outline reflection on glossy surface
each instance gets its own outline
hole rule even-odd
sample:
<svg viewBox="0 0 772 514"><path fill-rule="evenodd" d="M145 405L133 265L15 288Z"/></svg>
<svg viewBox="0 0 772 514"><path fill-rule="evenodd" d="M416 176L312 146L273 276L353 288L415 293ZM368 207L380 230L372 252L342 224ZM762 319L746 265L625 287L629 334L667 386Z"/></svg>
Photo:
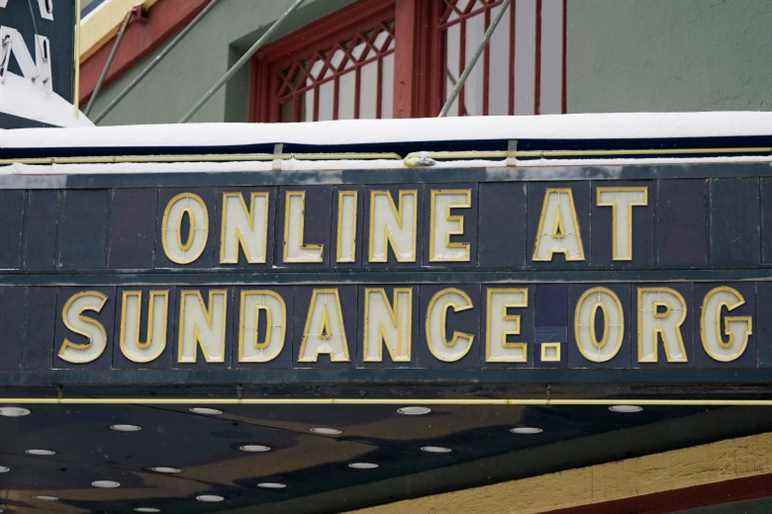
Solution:
<svg viewBox="0 0 772 514"><path fill-rule="evenodd" d="M387 405L226 405L205 408L220 414L194 412L186 405L38 405L31 415L0 421L0 490L7 512L32 513L230 512L252 506L262 512L335 512L418 495L527 476L682 447L735 435L772 430L772 409L731 407L725 408L647 406L644 411L610 411L606 405L542 407L467 405L438 405L409 412ZM143 430L121 435L106 429L130 420Z"/></svg>

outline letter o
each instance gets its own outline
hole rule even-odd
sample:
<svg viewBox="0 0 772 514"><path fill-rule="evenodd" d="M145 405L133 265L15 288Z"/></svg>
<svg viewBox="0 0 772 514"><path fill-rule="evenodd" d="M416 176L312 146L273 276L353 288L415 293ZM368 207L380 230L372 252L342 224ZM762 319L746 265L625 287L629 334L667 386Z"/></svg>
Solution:
<svg viewBox="0 0 772 514"><path fill-rule="evenodd" d="M600 363L609 361L617 355L621 348L624 336L624 315L621 302L618 297L612 290L602 287L594 287L584 292L579 299L576 306L574 324L576 344L581 354L590 361ZM595 330L595 320L598 308L600 309L603 317L604 330L602 339L598 340Z"/></svg>
<svg viewBox="0 0 772 514"><path fill-rule="evenodd" d="M175 195L169 202L165 208L162 223L162 244L164 252L169 260L177 264L189 264L197 260L202 254L207 244L209 223L207 207L201 197L193 193L186 192ZM190 227L186 240L182 241L181 227L184 216L188 216Z"/></svg>

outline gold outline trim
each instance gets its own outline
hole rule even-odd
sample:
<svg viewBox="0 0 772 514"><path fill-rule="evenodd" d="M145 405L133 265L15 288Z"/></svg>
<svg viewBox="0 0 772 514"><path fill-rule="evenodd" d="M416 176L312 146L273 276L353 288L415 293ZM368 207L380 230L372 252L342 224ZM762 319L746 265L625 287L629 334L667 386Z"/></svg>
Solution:
<svg viewBox="0 0 772 514"><path fill-rule="evenodd" d="M334 296L337 306L336 313L342 333L342 342L345 355L344 359L334 359L332 352L325 352L329 357L331 363L344 362L350 362L350 353L347 333L343 315L343 311L338 287L333 288L314 288L310 298L301 341L297 355L297 363L314 363L318 362L319 353L316 354L313 359L303 359L302 357L306 352L313 314L317 308L318 296L325 294L330 294ZM326 309L321 315L327 316ZM327 325L327 321L324 321L323 327Z"/></svg>
<svg viewBox="0 0 772 514"><path fill-rule="evenodd" d="M581 231L579 219L573 196L572 187L561 187L559 188L546 188L544 194L537 231L534 240L531 261L536 262L552 262L555 254L563 254L565 262L577 262L586 260L584 249L584 243ZM574 228L578 242L578 257L571 257L568 251L549 251L549 258L542 258L537 255L543 237L544 225L547 214L548 203L553 194L558 196L563 195L567 195L570 208L573 214L573 222ZM555 224L550 235L555 239L555 229L561 225L560 203L556 204L556 215Z"/></svg>
<svg viewBox="0 0 772 514"><path fill-rule="evenodd" d="M561 342L541 342L540 345L540 362L560 362L562 357L561 354ZM551 349L555 351L555 356L551 357L547 355L547 349Z"/></svg>
<svg viewBox="0 0 772 514"><path fill-rule="evenodd" d="M209 242L209 212L206 204L202 198L198 194L191 192L183 192L173 196L167 203L164 209L161 225L161 241L163 250L165 255L168 260L177 264L192 264L202 256ZM169 253L169 246L167 240L170 231L167 230L167 225L171 209L180 201L185 199L189 199L202 208L204 216L203 221L203 226L200 230L204 233L204 244L198 253L191 257L186 257L182 260L175 260ZM190 209L184 208L179 221L187 213L190 226L187 241L183 243L180 232L175 236L176 240L182 253L186 254L193 246L198 228L196 224L194 215Z"/></svg>
<svg viewBox="0 0 772 514"><path fill-rule="evenodd" d="M319 263L324 263L324 243L305 243L305 236L306 190L289 190L285 191L284 210L284 225L282 247L282 263L288 264ZM291 198L300 198L301 202L299 225L300 238L299 243L299 251L319 252L319 257L312 260L307 260L304 258L294 258L290 259L288 256L288 241L291 228L291 216L293 216L291 209Z"/></svg>
<svg viewBox="0 0 772 514"><path fill-rule="evenodd" d="M430 210L429 257L430 262L471 262L471 243L468 241L451 241L451 236L464 236L465 233L464 214L451 214L452 209L470 209L472 206L472 193L470 188L460 188L456 189L432 189L430 193ZM465 251L465 256L463 259L451 258L441 258L436 255L435 250L435 245L437 236L435 215L436 197L441 194L458 195L463 195L465 199L464 203L450 204L444 214L445 223L459 223L458 232L450 230L444 234L444 239L443 244L446 249L461 249Z"/></svg>
<svg viewBox="0 0 772 514"><path fill-rule="evenodd" d="M383 362L383 350L385 346L391 362L411 362L412 356L413 312L413 287L392 287L392 300L390 301L384 287L366 287L363 294L364 310L364 322L362 326L362 348L363 362ZM386 343L386 339L382 325L378 325L378 341L373 343L378 348L377 353L381 354L378 359L367 359L369 345L368 335L371 321L370 316L370 303L368 299L372 294L380 294L387 305L389 315L393 324L397 329L397 348L407 354L407 358L394 358L390 347ZM407 300L410 313L407 324L408 324L407 341L402 341L399 334L399 320L396 308L398 301L398 296L407 293Z"/></svg>
<svg viewBox="0 0 772 514"><path fill-rule="evenodd" d="M227 314L228 306L228 289L209 289L207 301L205 303L200 289L184 289L180 291L179 300L179 306L177 348L177 364L188 364L197 363L198 351L199 347L206 363L224 363L227 357L227 349L226 344L228 324ZM192 361L182 360L182 352L185 339L185 333L184 329L186 322L185 310L186 298L190 297L194 298L202 310L209 326L213 325L213 307L215 295L224 297L223 314L223 327L215 327L221 329L223 348L223 360L213 359L205 346L201 344L200 334L197 328L194 330L193 337L194 356Z"/></svg>
<svg viewBox="0 0 772 514"><path fill-rule="evenodd" d="M265 289L246 289L241 291L240 300L238 342L238 363L264 363L272 361L278 357L286 344L286 335L287 331L286 322L287 318L286 309L286 303L283 297L276 291ZM282 314L282 318L286 324L280 329L283 330L281 347L275 356L266 360L244 360L247 334L245 328L245 323L246 301L248 296L257 296L260 295L265 295L273 298L280 303ZM258 350L264 350L270 346L270 341L273 329L271 311L264 304L257 307L257 318L259 322L259 311L263 309L266 313L266 331L264 342L257 341L254 347Z"/></svg>
<svg viewBox="0 0 772 514"><path fill-rule="evenodd" d="M357 250L358 194L358 190L347 190L343 191L338 191L337 202L337 212L336 243L336 263L355 263ZM349 258L342 255L341 251L343 234L342 235L343 221L343 212L342 205L345 197L352 197L354 202L353 220L353 255Z"/></svg>
<svg viewBox="0 0 772 514"><path fill-rule="evenodd" d="M727 316L724 318L725 324L724 331L721 330L721 312L725 306L728 313L733 311L741 307L746 304L746 300L740 291L730 286L722 285L712 289L704 296L700 310L700 338L701 346L712 359L718 362L732 362L740 358L746 351L750 340L750 336L753 335L753 320L751 315ZM705 307L711 297L721 292L727 292L733 296L736 302L730 305L725 303L721 304L714 325L715 330L718 335L719 345L724 349L728 350L732 348L733 334L727 333L726 327L729 322L738 321L746 322L747 332L745 342L742 346L742 350L730 359L726 359L722 358L706 345L705 339L706 312ZM724 335L728 337L728 341L724 341Z"/></svg>
<svg viewBox="0 0 772 514"><path fill-rule="evenodd" d="M267 259L268 237L270 218L270 192L266 191L252 192L250 196L250 207L247 206L242 193L237 191L230 191L222 193L219 257L219 264L239 264L242 250L246 259L246 264L265 264ZM262 256L248 255L251 253L246 242L246 235L239 230L234 229L236 236L236 254L234 259L227 259L225 255L226 251L226 238L229 228L227 203L233 198L237 199L239 206L246 215L247 224L251 233L261 229L263 238L262 251ZM265 201L265 206L263 210L264 222L261 227L255 227L255 222L259 220L259 213L257 209L257 199L262 197Z"/></svg>
<svg viewBox="0 0 772 514"><path fill-rule="evenodd" d="M522 341L506 342L506 335L521 336L525 336L521 333L522 327L521 314L508 314L506 311L510 308L528 308L528 287L502 287L487 287L486 291L485 350L485 362L502 363L528 363L528 342L524 340ZM524 360L491 360L491 348L495 342L491 339L492 333L492 322L493 318L492 307L492 299L497 293L508 294L522 294L525 301L521 304L511 303L505 304L503 320L516 323L516 328L512 331L504 331L504 341L497 342L505 350L521 350L524 356Z"/></svg>
<svg viewBox="0 0 772 514"><path fill-rule="evenodd" d="M652 287L638 287L636 293L636 340L635 345L637 349L637 363L660 363L659 355L660 341L664 352L666 363L689 363L689 357L687 352L682 329L688 315L688 305L684 297L679 291L674 288L659 286ZM641 342L643 338L642 333L642 319L644 315L644 311L642 308L642 296L647 293L656 293L663 292L674 295L683 308L683 315L678 323L676 327L678 338L678 344L686 358L682 361L673 361L671 357L668 346L664 340L664 336L659 336L660 331L655 331L654 352L654 360L643 360L642 346ZM657 312L657 307L660 305L668 306L660 303L653 303L654 311L652 315L656 318L662 319L670 316L674 312L671 308L666 312L662 314Z"/></svg>
<svg viewBox="0 0 772 514"><path fill-rule="evenodd" d="M607 362L615 358L619 353L624 345L625 327L625 319L623 306L616 292L606 287L597 286L586 290L578 299L574 311L574 334L576 345L582 356L590 362L601 363ZM580 342L581 339L580 334L579 314L584 302L588 300L591 296L596 295L607 294L618 309L621 314L621 323L619 339L619 344L616 352L605 360L598 360L587 354L584 347ZM609 342L610 323L609 315L601 302L597 301L592 307L593 309L591 322L588 326L590 330L591 343L599 350L604 349ZM604 330L602 339L598 341L594 322L599 308L603 314L603 320Z"/></svg>
<svg viewBox="0 0 772 514"><path fill-rule="evenodd" d="M461 289L454 287L450 287L439 290L433 295L428 304L426 309L425 330L425 340L428 349L433 356L440 361L445 362L456 362L464 358L471 351L476 335L465 332L454 330L450 341L442 337L442 345L452 349L456 347L460 341L468 341L468 346L461 356L451 360L448 360L437 354L433 346L430 342L432 314L434 306L439 300L441 296L448 294L459 294L467 304L457 307L453 304L447 304L440 314L440 323L446 333L447 329L447 310L452 308L454 313L462 312L467 310L474 309L474 304L469 294Z"/></svg>
<svg viewBox="0 0 772 514"><path fill-rule="evenodd" d="M82 312L87 311L95 312L98 316L101 313L105 305L109 300L109 296L98 290L85 290L72 294L64 304L61 310L61 320L66 329L73 333L86 337L86 335L72 328L68 322L66 314L74 302L85 296L93 296L99 299L101 303L98 309L88 308L80 312L77 316L78 320L99 330L105 340L105 347L97 356L90 360L86 361L74 362L64 358L63 353L66 349L71 348L78 351L84 351L89 349L93 343L90 337L87 343L73 343L66 334L61 343L57 352L57 357L71 364L87 364L93 362L103 355L109 344L109 337L106 329L103 323L98 319L84 316Z"/></svg>
<svg viewBox="0 0 772 514"><path fill-rule="evenodd" d="M121 313L119 339L119 347L122 355L128 360L135 363L147 363L155 361L165 350L168 343L168 316L170 309L169 303L170 290L155 289L149 290L147 322L146 340L142 341L140 336L142 324L142 303L143 291L140 289L134 290L127 289L122 292L121 299ZM138 360L129 356L127 350L129 343L126 339L125 335L126 327L126 304L129 297L137 297L138 307L137 321L135 326L137 333L137 341L133 342L139 350L144 350L150 348L154 338L155 304L155 300L162 297L165 305L164 312L164 326L163 343L157 356L146 360Z"/></svg>
<svg viewBox="0 0 772 514"><path fill-rule="evenodd" d="M418 232L418 213L420 209L418 189L398 189L398 195L399 209L395 203L391 191L387 189L371 189L369 197L368 258L368 263L389 263L389 248L391 248L397 263L412 262L417 262L418 258L417 244ZM374 200L376 196L385 196L388 201L390 213L397 222L401 230L405 230L402 210L403 202L403 197L415 196L415 208L412 219L412 229L413 233L412 244L412 254L405 260L400 259L391 231L384 222L383 227L383 235L386 239L385 246L386 256L382 259L374 259L374 254L375 216L376 212Z"/></svg>
<svg viewBox="0 0 772 514"><path fill-rule="evenodd" d="M648 186L598 186L596 189L596 206L601 207L610 207L612 210L611 214L612 230L612 261L633 261L633 227L634 223L633 212L633 207L643 207L648 206ZM627 254L631 257L618 256L616 252L617 224L617 210L621 207L616 203L601 202L601 195L604 193L615 193L613 192L626 193L643 193L643 203L628 203L625 207L629 221L629 236L627 240Z"/></svg>

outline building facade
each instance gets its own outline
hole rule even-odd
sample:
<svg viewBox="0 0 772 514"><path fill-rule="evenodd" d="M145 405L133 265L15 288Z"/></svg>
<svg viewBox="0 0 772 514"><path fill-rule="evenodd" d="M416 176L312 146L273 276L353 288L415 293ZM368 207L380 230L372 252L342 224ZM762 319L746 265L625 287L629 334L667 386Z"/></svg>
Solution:
<svg viewBox="0 0 772 514"><path fill-rule="evenodd" d="M194 116L193 121L309 121L326 119L435 116L501 9L507 9L449 114L547 114L558 113L717 110L768 110L772 104L772 69L769 56L771 11L768 2L753 0L722 2L699 1L581 0L515 0L510 10L503 0L359 0L308 0L285 21L266 45ZM248 0L220 0L195 28L99 123L104 124L176 122L291 4L289 0L255 2ZM87 100L103 68L127 5L141 3L144 14L130 22L91 114L98 114L208 2L204 0L90 3L85 9L81 53L81 98Z"/></svg>

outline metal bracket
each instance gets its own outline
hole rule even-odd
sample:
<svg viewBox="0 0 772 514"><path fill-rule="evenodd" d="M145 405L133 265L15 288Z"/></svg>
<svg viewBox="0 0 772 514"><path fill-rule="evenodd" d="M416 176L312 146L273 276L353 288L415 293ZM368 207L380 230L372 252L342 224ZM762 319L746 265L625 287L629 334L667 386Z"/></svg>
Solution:
<svg viewBox="0 0 772 514"><path fill-rule="evenodd" d="M282 161L283 147L283 143L276 143L274 146L272 165L272 170L278 172L282 171Z"/></svg>
<svg viewBox="0 0 772 514"><path fill-rule="evenodd" d="M507 156L504 164L508 167L518 167L517 155L517 151L518 141L513 139L508 141L507 148Z"/></svg>

